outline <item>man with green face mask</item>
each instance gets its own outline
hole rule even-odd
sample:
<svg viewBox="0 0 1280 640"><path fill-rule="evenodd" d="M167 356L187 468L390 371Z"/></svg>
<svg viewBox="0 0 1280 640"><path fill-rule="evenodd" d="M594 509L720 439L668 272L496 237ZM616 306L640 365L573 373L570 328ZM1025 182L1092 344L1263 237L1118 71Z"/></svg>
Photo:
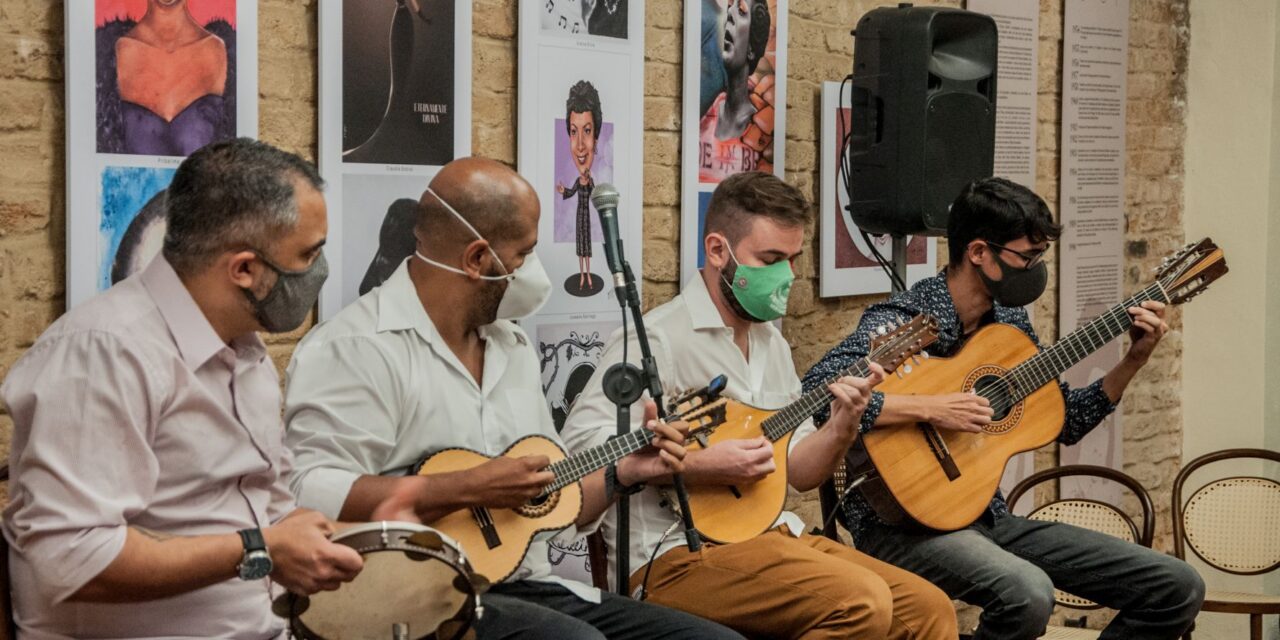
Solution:
<svg viewBox="0 0 1280 640"><path fill-rule="evenodd" d="M1191 567L1182 561L1108 535L1059 523L1041 522L1012 515L998 492L981 518L966 529L941 534L882 522L858 492L851 493L841 506L841 516L860 550L926 577L954 597L984 608L974 640L1039 638L1054 608L1054 586L1120 611L1100 637L1104 639L1149 640L1178 638L1193 621L1203 599L1204 585ZM951 260L944 271L867 310L857 330L824 357L805 376L805 387L815 387L831 373L866 355L873 327L927 313L939 321L939 337L926 351L935 356L952 356L972 333L993 321L1013 325L1036 340L1025 306L1042 295L1047 281L1045 251L1061 232L1044 201L1029 189L1001 178L987 178L968 185L951 205L947 237ZM1103 377L1089 386L1073 389L1061 383L1067 411L1059 442L1074 445L1114 410L1130 380L1145 363L1166 330L1163 303L1149 301L1128 310L1132 318L1131 345L1125 357ZM993 411L985 397L971 393L936 395L873 395L860 426L865 431L887 424L927 422L941 429L976 432L991 421Z"/></svg>
<svg viewBox="0 0 1280 640"><path fill-rule="evenodd" d="M697 553L690 552L677 528L679 519L664 505L657 489L649 486L631 499L631 549L610 549L630 556L633 590L644 585L648 600L709 618L751 637L798 638L956 638L955 610L941 591L919 578L823 537L804 534L806 526L795 514L783 513L771 530L750 540L731 544L708 543ZM770 174L750 172L733 175L719 184L706 211L704 242L706 265L673 300L647 313L645 323L664 386L671 392L699 388L720 373L727 377L725 396L761 408L779 408L796 399L801 391L788 343L770 322L784 315L794 275L793 264L802 251L811 208L799 191ZM813 489L828 478L853 441L874 380L846 377L832 384L831 422L819 431L809 422L797 428L788 454L787 481L798 491ZM773 444L763 437L752 440L730 440L688 451L684 476L690 485L746 486L776 471ZM602 392L602 371L623 359L624 343L616 333L606 348L597 371L577 401L560 436L578 452L597 445L616 433L615 409ZM639 406L632 409L633 428L639 428ZM603 525L610 530L616 523L611 513ZM638 354L634 340L624 348Z"/></svg>

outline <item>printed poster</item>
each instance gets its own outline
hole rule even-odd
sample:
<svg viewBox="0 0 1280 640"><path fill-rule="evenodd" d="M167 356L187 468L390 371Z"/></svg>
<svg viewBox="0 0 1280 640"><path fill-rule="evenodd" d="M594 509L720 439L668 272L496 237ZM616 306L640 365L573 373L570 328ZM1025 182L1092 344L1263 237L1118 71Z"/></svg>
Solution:
<svg viewBox="0 0 1280 640"><path fill-rule="evenodd" d="M320 297L320 317L324 320L382 283L413 253L416 242L412 233L418 202L434 174L452 159L470 154L471 3L389 2L382 0L328 0L320 5L320 135L320 168L328 183L329 240L327 254L331 272Z"/></svg>
<svg viewBox="0 0 1280 640"><path fill-rule="evenodd" d="M688 0L685 4L684 60L700 62L684 65L684 91L682 149L681 278L685 282L703 265L702 232L708 198L720 181L735 173L757 170L783 176L785 140L787 0Z"/></svg>
<svg viewBox="0 0 1280 640"><path fill-rule="evenodd" d="M189 154L210 143L257 134L257 0L178 0L169 4L139 0L95 0L82 11L66 11L67 146L68 164L67 301L69 308L143 269L162 248L165 231L165 192L177 166Z"/></svg>

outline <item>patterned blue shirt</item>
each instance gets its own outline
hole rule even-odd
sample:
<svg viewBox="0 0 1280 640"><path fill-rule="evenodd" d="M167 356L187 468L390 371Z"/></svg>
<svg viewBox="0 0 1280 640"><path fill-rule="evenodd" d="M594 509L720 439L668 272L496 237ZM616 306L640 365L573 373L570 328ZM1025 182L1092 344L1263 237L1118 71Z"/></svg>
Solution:
<svg viewBox="0 0 1280 640"><path fill-rule="evenodd" d="M806 392L820 385L868 354L870 339L877 327L889 324L902 324L921 313L927 313L939 320L938 340L925 350L932 356L952 356L962 344L962 327L943 273L918 282L910 290L868 308L855 331L814 365L804 376L803 387ZM1065 383L1060 383L1067 407L1065 423L1057 441L1068 445L1077 443L1115 409L1103 389L1100 379L1084 388L1072 389ZM839 517L853 535L856 544L867 526L873 522L884 524L858 491L852 491L843 503ZM1039 342L1025 308L1003 307L997 304L979 322L980 327L996 321L1023 330L1039 348ZM874 391L861 422L861 432L869 431L883 408L884 395ZM997 492L988 506L995 516L1008 515L1008 507L1001 493ZM814 415L815 424L821 427L831 415L827 406Z"/></svg>

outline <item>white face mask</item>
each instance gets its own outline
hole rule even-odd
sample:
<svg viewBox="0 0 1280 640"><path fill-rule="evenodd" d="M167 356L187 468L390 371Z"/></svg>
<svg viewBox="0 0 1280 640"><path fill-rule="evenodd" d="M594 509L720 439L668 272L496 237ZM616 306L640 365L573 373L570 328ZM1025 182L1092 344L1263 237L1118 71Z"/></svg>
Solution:
<svg viewBox="0 0 1280 640"><path fill-rule="evenodd" d="M505 274L496 276L484 275L479 276L482 280L497 281L506 280L508 283L498 307L496 315L497 319L515 320L531 315L539 310L550 297L552 285L536 253L530 253L521 266L513 272L508 270L490 245L489 250ZM434 197L478 239L486 240L480 233L449 204L428 187L426 191ZM462 269L435 261L415 250L415 256L426 263L441 269L463 275L469 275Z"/></svg>

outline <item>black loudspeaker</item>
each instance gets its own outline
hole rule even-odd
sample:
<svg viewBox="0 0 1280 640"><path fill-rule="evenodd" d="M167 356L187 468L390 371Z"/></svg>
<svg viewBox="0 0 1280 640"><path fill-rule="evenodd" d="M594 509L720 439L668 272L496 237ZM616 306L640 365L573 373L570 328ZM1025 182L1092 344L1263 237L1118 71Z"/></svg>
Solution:
<svg viewBox="0 0 1280 640"><path fill-rule="evenodd" d="M997 58L997 26L990 16L963 10L902 4L897 7L882 7L866 13L856 26L849 147L849 206L852 219L862 230L877 234L906 235L944 235L946 230L949 206L967 183L993 173Z"/></svg>

